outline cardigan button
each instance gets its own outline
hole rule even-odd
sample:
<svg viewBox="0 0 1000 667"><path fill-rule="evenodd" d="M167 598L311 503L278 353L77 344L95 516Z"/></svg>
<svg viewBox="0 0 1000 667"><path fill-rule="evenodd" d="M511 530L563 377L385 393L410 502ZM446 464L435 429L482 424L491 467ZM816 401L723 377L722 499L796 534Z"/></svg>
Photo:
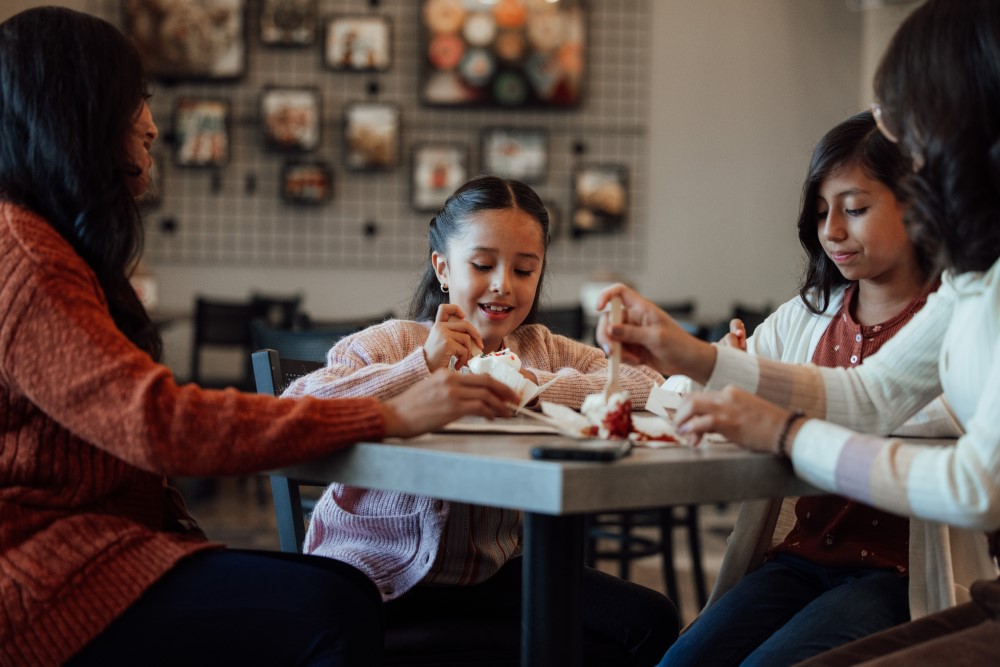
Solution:
<svg viewBox="0 0 1000 667"><path fill-rule="evenodd" d="M443 501L439 500L440 499L435 499L432 505L434 511L437 512L441 512L443 509Z"/></svg>

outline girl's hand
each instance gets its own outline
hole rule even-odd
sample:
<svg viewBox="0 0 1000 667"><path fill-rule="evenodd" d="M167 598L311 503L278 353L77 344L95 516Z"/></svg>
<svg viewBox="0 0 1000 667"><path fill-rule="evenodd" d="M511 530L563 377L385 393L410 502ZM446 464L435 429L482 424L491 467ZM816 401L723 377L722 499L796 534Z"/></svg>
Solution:
<svg viewBox="0 0 1000 667"><path fill-rule="evenodd" d="M459 306L452 304L441 304L438 309L435 322L423 347L426 363L431 372L448 367L452 356L456 357L457 361L455 368L462 368L483 346L482 337L475 327L464 319L464 314Z"/></svg>
<svg viewBox="0 0 1000 667"><path fill-rule="evenodd" d="M718 342L722 345L739 349L743 351L747 351L746 336L746 331L744 323L739 319L732 319L730 323L730 331Z"/></svg>
<svg viewBox="0 0 1000 667"><path fill-rule="evenodd" d="M412 437L440 427L462 416L476 415L488 418L509 417L513 414L512 405L517 405L519 398L510 388L488 376L456 373L440 368L428 378L411 387L403 393L383 403L386 437Z"/></svg>
<svg viewBox="0 0 1000 667"><path fill-rule="evenodd" d="M649 365L665 375L684 374L702 384L706 383L714 367L716 352L713 346L690 335L667 314L632 289L622 284L616 284L604 290L598 298L597 309L601 311L614 296L619 296L625 306L624 321L622 325L610 326L606 313L602 312L596 331L598 342L607 349L607 344L613 340L622 342L622 360L628 363Z"/></svg>
<svg viewBox="0 0 1000 667"><path fill-rule="evenodd" d="M755 395L730 385L719 392L696 393L687 395L676 412L674 419L679 434L685 437L689 445L697 444L705 433L717 432L739 446L754 451L778 453L778 438L791 412ZM786 443L790 444L794 438L794 432L790 432L786 438Z"/></svg>

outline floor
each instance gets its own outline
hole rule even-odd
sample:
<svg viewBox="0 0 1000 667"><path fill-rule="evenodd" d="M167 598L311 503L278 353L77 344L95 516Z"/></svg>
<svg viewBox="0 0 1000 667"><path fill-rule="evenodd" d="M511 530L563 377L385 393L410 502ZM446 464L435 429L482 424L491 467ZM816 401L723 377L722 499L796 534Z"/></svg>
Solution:
<svg viewBox="0 0 1000 667"><path fill-rule="evenodd" d="M190 480L182 480L180 484L188 499L192 512L210 538L237 548L278 549L274 512L266 478L223 478L216 481L216 493L208 499L192 502L197 486ZM731 530L737 506L730 505L725 507L703 506L699 513L704 568L709 592L714 582L720 566L726 538ZM679 606L684 624L693 620L698 608L690 571L690 558L685 532L678 530L675 536L675 564L680 592ZM657 555L634 561L629 579L665 593L660 559ZM617 564L603 560L597 564L602 569L617 575Z"/></svg>

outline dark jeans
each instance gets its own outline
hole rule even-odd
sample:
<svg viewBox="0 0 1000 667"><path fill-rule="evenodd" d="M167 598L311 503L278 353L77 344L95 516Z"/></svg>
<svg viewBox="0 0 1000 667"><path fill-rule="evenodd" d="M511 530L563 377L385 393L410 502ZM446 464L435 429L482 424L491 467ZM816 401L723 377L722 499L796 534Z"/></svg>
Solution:
<svg viewBox="0 0 1000 667"><path fill-rule="evenodd" d="M224 550L197 553L181 561L66 665L73 666L156 665L335 666L356 667L380 664L384 638L381 601L375 585L354 567L326 558L275 552Z"/></svg>
<svg viewBox="0 0 1000 667"><path fill-rule="evenodd" d="M590 568L584 568L582 594L583 606L584 664L603 667L627 666L632 667L652 667L678 635L679 623L676 608L670 600L658 592ZM502 567L500 571L486 582L473 586L418 586L397 599L386 603L386 623L391 626L411 615L435 615L440 617L487 618L509 622L519 627L521 611L522 558L515 558Z"/></svg>
<svg viewBox="0 0 1000 667"><path fill-rule="evenodd" d="M697 618L663 657L659 667L696 666L759 665L763 667L790 665L826 650L908 621L908 579L890 571L859 568L829 568L783 553L748 575Z"/></svg>
<svg viewBox="0 0 1000 667"><path fill-rule="evenodd" d="M915 665L927 666L968 667L1000 664L1000 579L992 581L977 581L971 587L973 601L916 620L851 643L802 663L802 667L842 667L861 664L877 667L909 667Z"/></svg>

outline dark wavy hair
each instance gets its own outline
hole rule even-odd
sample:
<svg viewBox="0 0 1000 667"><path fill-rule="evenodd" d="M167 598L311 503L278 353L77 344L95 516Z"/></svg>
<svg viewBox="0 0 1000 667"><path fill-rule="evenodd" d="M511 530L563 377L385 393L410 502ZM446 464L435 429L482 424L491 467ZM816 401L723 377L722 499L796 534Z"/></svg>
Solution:
<svg viewBox="0 0 1000 667"><path fill-rule="evenodd" d="M871 112L867 111L853 116L834 127L823 136L814 148L807 176L803 186L798 226L799 239L808 256L808 262L799 290L800 297L811 311L818 314L824 312L829 304L830 295L834 289L849 282L824 251L817 232L817 204L822 183L837 171L854 166L859 166L869 178L880 182L890 189L898 200L905 201L901 183L911 170L910 162L900 150L880 133ZM931 267L931 260L918 246L916 253L919 266L927 277Z"/></svg>
<svg viewBox="0 0 1000 667"><path fill-rule="evenodd" d="M141 251L143 238L140 213L127 185L127 177L141 173L127 156L127 140L140 105L148 95L139 55L129 40L112 25L96 17L63 8L45 7L25 11L0 24L0 197L26 207L45 219L95 271L117 327L131 340L158 361L163 345L127 277Z"/></svg>
<svg viewBox="0 0 1000 667"><path fill-rule="evenodd" d="M535 191L520 181L503 179L495 176L480 176L468 181L452 194L430 222L428 232L429 248L428 259L435 252L446 254L449 241L462 232L471 215L480 211L510 209L521 209L537 221L543 233L544 246L547 251L549 240L549 218L547 210ZM440 305L448 302L448 295L441 291L433 266L429 261L411 301L408 317L415 320L433 320ZM545 273L545 260L542 269L532 306L524 322L528 324L535 322Z"/></svg>
<svg viewBox="0 0 1000 667"><path fill-rule="evenodd" d="M911 205L906 218L910 236L919 246L931 249L936 267L959 272L986 270L1000 258L1000 4L994 0L930 0L915 10L897 30L876 72L874 83L875 98L882 105L883 119L904 150L922 160L923 166L903 183Z"/></svg>

